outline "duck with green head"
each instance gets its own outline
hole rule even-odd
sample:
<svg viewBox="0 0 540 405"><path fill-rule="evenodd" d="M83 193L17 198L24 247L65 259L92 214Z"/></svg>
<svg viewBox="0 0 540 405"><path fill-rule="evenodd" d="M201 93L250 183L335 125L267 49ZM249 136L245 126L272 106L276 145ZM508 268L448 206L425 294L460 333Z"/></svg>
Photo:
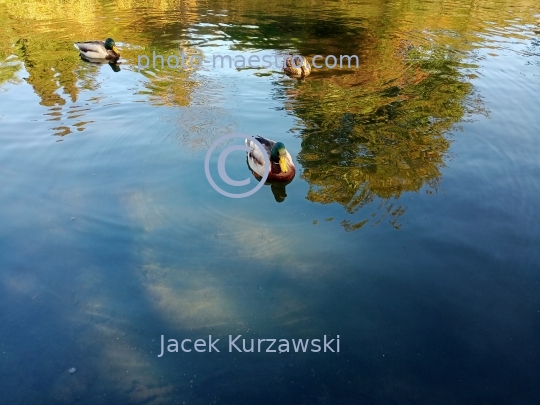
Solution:
<svg viewBox="0 0 540 405"><path fill-rule="evenodd" d="M265 171L265 162L269 157L270 163L270 169L267 181L272 182L289 182L294 178L296 170L291 156L282 142L276 142L256 135L255 139L265 148L262 152L259 147L252 141L248 139L245 140L246 144L250 149L247 155L248 165L256 177L262 178Z"/></svg>
<svg viewBox="0 0 540 405"><path fill-rule="evenodd" d="M94 41L78 42L74 44L75 48L79 50L82 57L90 61L95 60L99 60L116 61L120 58L120 54L115 44L115 42L112 38L108 38L104 41Z"/></svg>

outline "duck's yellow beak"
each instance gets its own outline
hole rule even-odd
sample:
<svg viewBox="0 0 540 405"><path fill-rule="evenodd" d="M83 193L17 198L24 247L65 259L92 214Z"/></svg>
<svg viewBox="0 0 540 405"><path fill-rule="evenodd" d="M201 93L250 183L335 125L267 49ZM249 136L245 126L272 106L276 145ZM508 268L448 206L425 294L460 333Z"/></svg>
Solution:
<svg viewBox="0 0 540 405"><path fill-rule="evenodd" d="M118 48L116 46L112 46L112 50L118 55L120 55Z"/></svg>
<svg viewBox="0 0 540 405"><path fill-rule="evenodd" d="M285 157L280 157L279 162L280 167L282 172L287 173L288 171L288 165Z"/></svg>

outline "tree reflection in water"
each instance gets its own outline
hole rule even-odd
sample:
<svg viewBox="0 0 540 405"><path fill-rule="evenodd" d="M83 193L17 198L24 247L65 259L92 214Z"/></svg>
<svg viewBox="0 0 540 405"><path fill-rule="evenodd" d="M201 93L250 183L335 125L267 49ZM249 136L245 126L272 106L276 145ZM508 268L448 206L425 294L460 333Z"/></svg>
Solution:
<svg viewBox="0 0 540 405"><path fill-rule="evenodd" d="M473 86L460 69L460 60L442 44L428 46L397 43L392 54L382 52L375 58L363 58L362 69L349 74L343 73L311 80L297 86L290 94L289 109L302 120L304 127L301 133L302 148L297 159L303 167L302 177L310 184L307 200L319 203L340 203L350 215L378 201L374 212L358 221L343 220L342 224L347 231L355 230L368 223L377 224L386 219L396 228L400 227L398 219L407 209L397 201L404 192L420 192L423 188L428 193L436 193L441 179L441 169L450 144L447 133L469 114L482 111L480 99L473 97Z"/></svg>

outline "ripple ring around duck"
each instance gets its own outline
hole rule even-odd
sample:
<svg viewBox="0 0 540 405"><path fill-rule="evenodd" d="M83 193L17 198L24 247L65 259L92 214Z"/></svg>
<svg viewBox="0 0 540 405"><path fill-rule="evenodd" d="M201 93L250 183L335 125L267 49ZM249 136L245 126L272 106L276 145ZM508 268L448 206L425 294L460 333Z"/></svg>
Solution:
<svg viewBox="0 0 540 405"><path fill-rule="evenodd" d="M262 144L253 137L248 135L234 133L223 136L216 140L209 149L206 155L204 164L206 177L211 186L218 192L223 195L230 198L244 198L252 195L262 187L268 177L270 169L270 163L266 157L265 160L265 168L264 175L256 186L252 190L242 193L237 194L228 192L220 188L214 181L210 173L210 158L215 149L223 142L232 139L239 138L243 140L248 139L255 143L261 150L265 150ZM227 174L225 168L225 162L228 155L234 151L244 151L249 152L250 148L245 145L234 145L226 148L221 152L218 158L218 173L221 179L226 183L232 186L238 187L248 185L253 177L249 177L243 180L232 180Z"/></svg>

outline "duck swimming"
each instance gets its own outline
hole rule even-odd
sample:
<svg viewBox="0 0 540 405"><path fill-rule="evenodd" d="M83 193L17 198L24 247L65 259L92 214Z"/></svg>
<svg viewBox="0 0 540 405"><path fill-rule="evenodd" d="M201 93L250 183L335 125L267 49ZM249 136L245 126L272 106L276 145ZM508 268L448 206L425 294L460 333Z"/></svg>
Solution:
<svg viewBox="0 0 540 405"><path fill-rule="evenodd" d="M311 73L311 67L307 59L307 58L297 55L291 55L291 56L287 58L285 62L285 66L283 69L286 74L291 77L296 78L303 78L307 76ZM297 67L299 63L298 56L302 59L301 66ZM294 63L293 62L293 57L296 56Z"/></svg>
<svg viewBox="0 0 540 405"><path fill-rule="evenodd" d="M95 60L107 60L116 62L120 58L120 54L118 50L115 45L115 41L111 38L108 38L104 41L96 41L78 42L74 44L75 48L79 50L82 57L90 61Z"/></svg>
<svg viewBox="0 0 540 405"><path fill-rule="evenodd" d="M276 142L256 135L255 139L265 148L263 152L255 143L248 139L245 140L246 145L251 149L247 154L248 166L256 177L262 178L265 171L265 160L270 158L270 169L267 182L289 182L294 178L296 170L291 156L282 142Z"/></svg>

